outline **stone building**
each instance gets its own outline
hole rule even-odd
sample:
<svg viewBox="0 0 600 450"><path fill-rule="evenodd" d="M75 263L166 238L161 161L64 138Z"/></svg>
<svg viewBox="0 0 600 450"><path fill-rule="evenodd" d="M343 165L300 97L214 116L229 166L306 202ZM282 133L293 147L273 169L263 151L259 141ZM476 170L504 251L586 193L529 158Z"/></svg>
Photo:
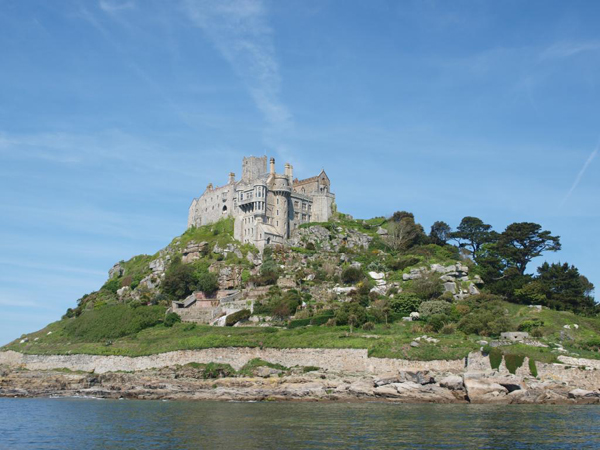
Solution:
<svg viewBox="0 0 600 450"><path fill-rule="evenodd" d="M274 157L270 159L269 171L267 169L267 157L243 157L242 178L237 182L234 173L229 173L229 183L220 187L214 187L211 182L200 197L193 200L189 210L188 227L207 225L226 217L235 218L234 237L244 243L250 243L262 250L266 244L284 244L294 229L303 223L328 221L331 216L335 197L330 190L330 181L324 170L316 176L301 180L293 179L293 167L286 162L283 175L276 173Z"/></svg>

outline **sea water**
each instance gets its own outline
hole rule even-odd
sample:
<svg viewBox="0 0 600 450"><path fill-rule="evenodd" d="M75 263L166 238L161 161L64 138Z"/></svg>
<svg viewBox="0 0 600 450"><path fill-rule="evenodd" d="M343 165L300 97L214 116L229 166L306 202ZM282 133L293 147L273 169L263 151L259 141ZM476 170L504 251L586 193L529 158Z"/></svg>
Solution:
<svg viewBox="0 0 600 450"><path fill-rule="evenodd" d="M555 449L600 448L600 406L502 405L450 405L371 403L272 402L252 403L231 402L151 401L79 399L6 399L0 399L0 449L313 449L375 449L398 448L423 449L437 448L452 449Z"/></svg>

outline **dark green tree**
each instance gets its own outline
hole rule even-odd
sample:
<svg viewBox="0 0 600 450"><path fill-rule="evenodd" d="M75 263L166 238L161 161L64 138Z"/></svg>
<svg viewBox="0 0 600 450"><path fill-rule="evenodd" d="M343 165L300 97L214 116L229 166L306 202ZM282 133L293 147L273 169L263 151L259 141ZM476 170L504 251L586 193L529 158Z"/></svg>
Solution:
<svg viewBox="0 0 600 450"><path fill-rule="evenodd" d="M207 271L201 271L195 273L196 285L196 289L201 291L209 296L215 293L219 289L219 285L218 278L215 274Z"/></svg>
<svg viewBox="0 0 600 450"><path fill-rule="evenodd" d="M504 232L499 235L495 246L495 250L500 257L505 261L507 266L516 268L521 275L525 274L526 267L531 260L539 256L546 251L558 251L561 247L559 236L552 236L550 231L543 231L539 224L527 222L509 224Z"/></svg>
<svg viewBox="0 0 600 450"><path fill-rule="evenodd" d="M191 265L183 264L179 261L175 260L166 272L165 276L161 284L161 290L163 294L165 294L174 299L182 299L188 296L195 290L197 281L195 275L195 270Z"/></svg>
<svg viewBox="0 0 600 450"><path fill-rule="evenodd" d="M580 313L592 313L596 311L597 307L592 295L594 287L585 277L581 275L576 267L568 264L555 263L551 264L546 262L538 268L538 275L536 279L517 292L521 295L525 294L531 299L551 308L561 310L568 310Z"/></svg>
<svg viewBox="0 0 600 450"><path fill-rule="evenodd" d="M435 221L431 227L429 237L432 243L442 246L446 244L449 239L450 239L452 231L451 227L445 222L441 221Z"/></svg>
<svg viewBox="0 0 600 450"><path fill-rule="evenodd" d="M492 226L484 223L481 219L475 217L467 216L462 219L456 231L451 234L451 238L457 240L459 243L459 247L470 249L473 259L477 261L480 251L484 245L494 242L496 240L497 234L492 230Z"/></svg>

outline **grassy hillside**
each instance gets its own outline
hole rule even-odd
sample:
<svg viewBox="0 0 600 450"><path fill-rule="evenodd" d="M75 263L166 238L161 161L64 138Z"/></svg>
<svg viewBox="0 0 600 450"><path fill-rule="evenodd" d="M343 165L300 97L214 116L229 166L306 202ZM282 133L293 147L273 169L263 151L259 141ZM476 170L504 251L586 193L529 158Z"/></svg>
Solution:
<svg viewBox="0 0 600 450"><path fill-rule="evenodd" d="M546 347L515 345L500 348L505 353L516 353L549 363L560 354L600 359L600 318L577 315L571 312L532 308L506 301L500 296L487 294L479 276L481 269L452 245L432 243L425 238L416 239L408 248L394 248L386 236L391 221L381 218L359 221L340 213L329 223L302 225L290 249L277 248L261 256L252 245L243 245L233 239L233 220L225 219L213 225L190 229L155 255L140 255L120 263L121 271L98 290L79 299L75 308L69 309L62 319L37 332L20 338L3 348L33 354L64 354L75 353L138 356L177 350L223 347L310 348L365 348L371 356L423 360L462 358L488 341L495 340L502 331L526 331ZM255 302L254 315L260 326L247 322L235 327L217 327L177 322L165 315L172 301L183 298L194 290L211 285L224 270L236 288L251 290L258 286L269 289ZM185 249L200 243L203 249L193 261L181 262ZM444 292L444 281L456 284L457 293ZM416 311L420 313L419 320L409 322L401 319ZM384 277L383 287L373 276L373 272ZM294 286L281 287L277 282L282 279ZM438 341L416 340L426 335Z"/></svg>

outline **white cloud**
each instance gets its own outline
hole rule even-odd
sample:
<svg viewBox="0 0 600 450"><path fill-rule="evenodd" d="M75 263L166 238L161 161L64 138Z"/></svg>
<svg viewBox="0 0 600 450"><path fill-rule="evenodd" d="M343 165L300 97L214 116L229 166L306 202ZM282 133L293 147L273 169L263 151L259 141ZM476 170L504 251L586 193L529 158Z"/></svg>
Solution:
<svg viewBox="0 0 600 450"><path fill-rule="evenodd" d="M546 60L567 58L584 52L595 51L600 50L600 41L587 41L585 42L563 42L552 45L547 48L540 54L539 59L542 61Z"/></svg>
<svg viewBox="0 0 600 450"><path fill-rule="evenodd" d="M288 129L291 125L291 114L280 98L281 78L273 41L273 33L266 20L267 10L261 0L224 0L220 1L204 0L184 0L185 10L194 24L202 29L245 84L254 102L265 118L269 126L268 132L270 138Z"/></svg>
<svg viewBox="0 0 600 450"><path fill-rule="evenodd" d="M99 7L104 11L110 14L117 13L124 10L132 9L135 7L135 3L131 0L127 1L103 0L99 0Z"/></svg>

